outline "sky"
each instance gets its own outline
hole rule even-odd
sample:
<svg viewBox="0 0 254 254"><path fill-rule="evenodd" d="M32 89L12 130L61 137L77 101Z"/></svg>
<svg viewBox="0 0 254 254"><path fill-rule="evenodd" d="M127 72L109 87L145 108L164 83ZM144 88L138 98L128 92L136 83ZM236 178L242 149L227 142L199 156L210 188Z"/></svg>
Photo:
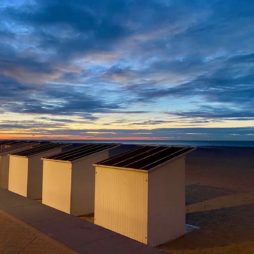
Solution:
<svg viewBox="0 0 254 254"><path fill-rule="evenodd" d="M0 138L69 139L118 139L213 140L254 140L254 0L86 0L0 0Z"/></svg>

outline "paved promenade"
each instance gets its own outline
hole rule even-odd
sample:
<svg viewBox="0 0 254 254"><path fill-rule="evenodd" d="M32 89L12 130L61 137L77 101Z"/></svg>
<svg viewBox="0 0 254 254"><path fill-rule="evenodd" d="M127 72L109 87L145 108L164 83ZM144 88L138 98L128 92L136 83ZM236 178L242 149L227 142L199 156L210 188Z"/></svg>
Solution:
<svg viewBox="0 0 254 254"><path fill-rule="evenodd" d="M113 253L130 254L163 254L164 252L160 250L148 247L142 244L113 232L102 228L91 223L61 212L41 204L36 201L30 200L5 190L0 189L0 253L12 254L21 253L52 253L56 254L61 253L65 254L80 253L86 253L93 254L98 253L109 254Z"/></svg>
<svg viewBox="0 0 254 254"><path fill-rule="evenodd" d="M78 252L73 251L62 244L41 233L35 229L7 214L0 211L0 254L17 254L15 253L23 254L34 253L43 254L47 253L48 254L74 254Z"/></svg>

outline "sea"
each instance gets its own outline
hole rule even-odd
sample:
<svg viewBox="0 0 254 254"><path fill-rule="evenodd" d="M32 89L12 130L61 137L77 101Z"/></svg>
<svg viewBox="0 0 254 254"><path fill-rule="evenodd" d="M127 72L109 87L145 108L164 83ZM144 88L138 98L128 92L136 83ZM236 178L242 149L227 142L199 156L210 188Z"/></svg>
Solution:
<svg viewBox="0 0 254 254"><path fill-rule="evenodd" d="M69 140L67 141L61 140L62 142L75 143L116 143L129 144L150 145L161 145L180 146L184 146L205 147L253 147L254 149L254 141L210 141L212 140L207 141L187 140L86 140L88 141L80 140Z"/></svg>

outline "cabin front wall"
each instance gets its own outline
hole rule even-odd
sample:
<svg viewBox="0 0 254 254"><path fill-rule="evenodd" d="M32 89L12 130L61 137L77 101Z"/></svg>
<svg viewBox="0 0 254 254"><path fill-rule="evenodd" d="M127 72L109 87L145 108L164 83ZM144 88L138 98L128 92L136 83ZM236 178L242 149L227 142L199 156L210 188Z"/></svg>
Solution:
<svg viewBox="0 0 254 254"><path fill-rule="evenodd" d="M95 197L95 224L99 225L106 228L146 244L147 242L147 222L148 210L147 212L148 204L148 178L147 173L129 170L123 170L100 166L96 166Z"/></svg>
<svg viewBox="0 0 254 254"><path fill-rule="evenodd" d="M14 147L14 148L10 150L12 151L4 152L0 155L0 187L6 189L8 189L9 170L9 154L12 153L19 152L27 149L32 147L32 145L26 145L28 146L21 145L23 146Z"/></svg>
<svg viewBox="0 0 254 254"><path fill-rule="evenodd" d="M149 185L148 196L149 194L148 209L148 244L151 246L155 246L177 238L183 235L185 231L185 157L180 157L157 168L149 173Z"/></svg>
<svg viewBox="0 0 254 254"><path fill-rule="evenodd" d="M49 160L43 160L43 175L42 198L42 203L49 206L64 212L70 213L71 201L71 190L72 166L70 162L64 162Z"/></svg>
<svg viewBox="0 0 254 254"><path fill-rule="evenodd" d="M107 150L105 151L99 152L95 154L90 155L76 161L71 162L73 166L72 170L72 174L71 207L71 214L78 216L81 215L86 215L94 213L95 179L95 169L93 164L97 162L109 158L109 151Z"/></svg>
<svg viewBox="0 0 254 254"><path fill-rule="evenodd" d="M57 149L52 149L39 154L34 155L29 158L29 162L28 179L28 188L27 197L33 199L41 199L42 197L42 185L43 163L42 158L45 157L53 155L58 153L61 152L61 148L55 148Z"/></svg>
<svg viewBox="0 0 254 254"><path fill-rule="evenodd" d="M9 174L8 189L13 192L26 197L27 195L28 172L28 158L26 157L20 156L10 155L9 168Z"/></svg>

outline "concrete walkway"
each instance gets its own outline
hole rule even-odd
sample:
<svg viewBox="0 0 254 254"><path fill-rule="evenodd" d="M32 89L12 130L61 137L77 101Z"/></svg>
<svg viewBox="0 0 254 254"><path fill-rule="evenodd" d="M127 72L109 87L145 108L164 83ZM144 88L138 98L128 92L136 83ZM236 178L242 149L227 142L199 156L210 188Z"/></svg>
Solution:
<svg viewBox="0 0 254 254"><path fill-rule="evenodd" d="M6 241L0 240L1 246L11 241L15 242L15 236L19 239L23 237L28 237L27 231L31 232L31 238L27 239L27 245L21 245L26 247L27 251L25 252L20 251L20 246L16 246L16 252L8 252L0 248L0 253L51 253L46 250L55 249L52 253L67 253L65 254L73 253L71 250L81 253L87 253L92 254L98 253L109 254L113 253L130 254L159 254L166 253L160 250L148 247L140 243L88 222L67 214L61 212L41 204L36 201L30 200L5 190L0 189L0 209L2 218L8 218L5 223L15 225L13 231L16 229L17 234L10 235L10 239L6 239ZM0 219L0 229L5 224ZM33 246L33 251L28 251ZM30 226L29 231L26 225ZM3 238L5 234L0 234ZM41 243L40 239L43 239Z"/></svg>
<svg viewBox="0 0 254 254"><path fill-rule="evenodd" d="M63 245L41 233L33 228L9 215L4 213L0 211L0 254L17 254L15 253L23 254L33 253L42 254L75 254L78 252L75 252Z"/></svg>

